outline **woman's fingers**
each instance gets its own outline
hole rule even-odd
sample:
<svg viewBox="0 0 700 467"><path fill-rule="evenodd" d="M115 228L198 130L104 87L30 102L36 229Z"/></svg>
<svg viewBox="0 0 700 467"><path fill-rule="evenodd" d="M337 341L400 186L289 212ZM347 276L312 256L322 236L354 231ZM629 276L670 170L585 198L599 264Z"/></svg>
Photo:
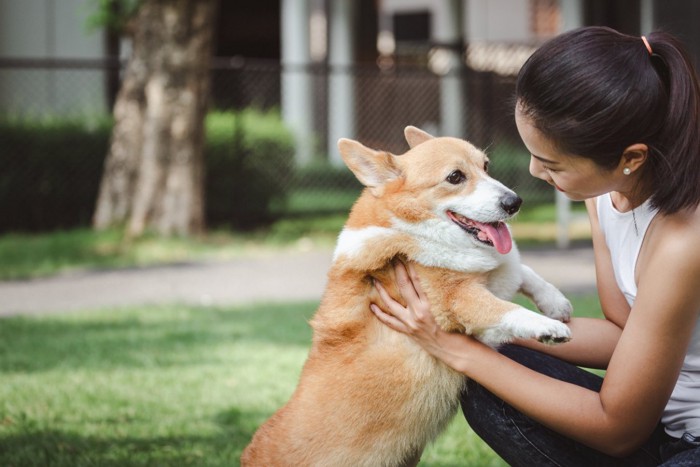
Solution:
<svg viewBox="0 0 700 467"><path fill-rule="evenodd" d="M379 320L393 329L400 332L407 333L409 329L403 324L404 323L393 316L386 313L373 303L369 305L371 310Z"/></svg>
<svg viewBox="0 0 700 467"><path fill-rule="evenodd" d="M392 315L398 315L405 311L405 309L400 303L393 299L379 281L375 280L374 283L382 301Z"/></svg>
<svg viewBox="0 0 700 467"><path fill-rule="evenodd" d="M406 301L410 303L420 298L419 294L412 279L407 270L405 264L401 261L396 261L394 268L397 286L401 295Z"/></svg>
<svg viewBox="0 0 700 467"><path fill-rule="evenodd" d="M408 272L411 282L416 293L418 297L423 303L427 302L427 298L423 289L421 285L420 279L412 263L408 263Z"/></svg>
<svg viewBox="0 0 700 467"><path fill-rule="evenodd" d="M405 288L404 297L407 302L407 306L411 311L413 319L418 322L426 322L432 319L429 302L421 286L420 281L413 265L409 263L408 269L402 262L400 266L395 266L397 276L399 276L410 284L410 293L408 285Z"/></svg>

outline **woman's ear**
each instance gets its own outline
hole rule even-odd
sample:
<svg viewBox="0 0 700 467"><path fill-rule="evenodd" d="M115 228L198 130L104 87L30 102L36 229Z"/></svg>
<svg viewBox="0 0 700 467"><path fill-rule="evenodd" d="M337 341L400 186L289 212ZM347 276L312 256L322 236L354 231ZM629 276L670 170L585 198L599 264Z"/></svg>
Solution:
<svg viewBox="0 0 700 467"><path fill-rule="evenodd" d="M635 172L641 168L646 161L648 156L648 146L643 143L636 143L627 147L623 152L620 163L622 169L628 168L631 172Z"/></svg>

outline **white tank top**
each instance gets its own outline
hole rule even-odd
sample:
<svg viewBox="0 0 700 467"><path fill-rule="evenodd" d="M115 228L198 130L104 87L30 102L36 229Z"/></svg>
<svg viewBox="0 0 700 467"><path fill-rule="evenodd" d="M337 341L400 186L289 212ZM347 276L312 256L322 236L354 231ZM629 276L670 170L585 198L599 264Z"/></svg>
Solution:
<svg viewBox="0 0 700 467"><path fill-rule="evenodd" d="M657 209L651 209L649 200L632 211L621 213L613 205L610 194L597 197L597 210L600 226L611 255L614 273L617 284L629 304L633 306L637 292L637 285L635 279L635 270L639 252L649 225L657 213ZM687 432L700 437L700 319L694 330L678 380L661 419L668 434L678 438Z"/></svg>

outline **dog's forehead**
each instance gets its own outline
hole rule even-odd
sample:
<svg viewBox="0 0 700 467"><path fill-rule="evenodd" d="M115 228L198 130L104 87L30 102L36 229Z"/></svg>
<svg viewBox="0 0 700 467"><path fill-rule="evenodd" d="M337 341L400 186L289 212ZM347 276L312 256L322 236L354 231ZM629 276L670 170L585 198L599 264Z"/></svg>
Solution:
<svg viewBox="0 0 700 467"><path fill-rule="evenodd" d="M486 157L484 153L468 142L457 138L445 137L439 137L427 141L413 148L399 158L406 169L412 169L420 171L443 167L448 168L472 164L481 168Z"/></svg>

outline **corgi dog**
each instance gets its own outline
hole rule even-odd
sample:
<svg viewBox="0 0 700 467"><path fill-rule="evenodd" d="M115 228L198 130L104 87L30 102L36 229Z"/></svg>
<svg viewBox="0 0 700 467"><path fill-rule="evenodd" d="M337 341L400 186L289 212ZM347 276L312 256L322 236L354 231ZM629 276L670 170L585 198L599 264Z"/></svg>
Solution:
<svg viewBox="0 0 700 467"><path fill-rule="evenodd" d="M416 465L425 446L437 437L455 415L466 378L425 352L410 338L381 323L370 310L370 303L382 304L372 279L379 280L395 300L404 303L395 286L393 262L397 260L413 263L437 322L444 330L470 334L493 347L520 337L554 344L570 340L570 329L561 321L568 321L573 307L563 294L522 263L506 222L520 209L521 198L487 174L488 156L466 141L450 137L435 137L410 125L404 132L410 148L403 156L370 149L355 141L342 139L337 143L344 161L365 187L338 238L327 286L319 307L310 323L313 329L312 345L297 387L290 400L259 428L240 459L243 466L389 466ZM531 311L508 301L519 291L529 297L543 314Z"/></svg>

